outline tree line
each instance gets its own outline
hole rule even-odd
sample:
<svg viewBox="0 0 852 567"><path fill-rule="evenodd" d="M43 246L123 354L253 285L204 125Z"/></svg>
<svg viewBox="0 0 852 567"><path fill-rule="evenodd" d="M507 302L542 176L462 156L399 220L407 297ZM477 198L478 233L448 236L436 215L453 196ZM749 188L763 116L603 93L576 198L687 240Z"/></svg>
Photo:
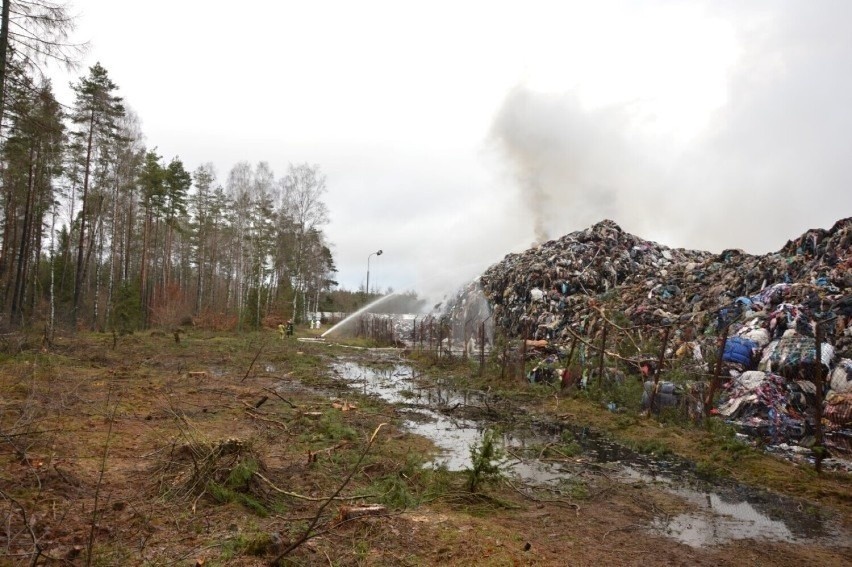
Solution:
<svg viewBox="0 0 852 567"><path fill-rule="evenodd" d="M217 327L258 328L267 317L305 319L309 312L318 310L322 294L333 286L334 261L322 227L329 221L324 200L327 182L318 165L292 163L283 177L277 178L267 163L237 163L221 182L209 162L190 172L178 156L167 160L145 145L137 117L126 106L107 70L97 63L71 85L75 100L67 107L55 99L51 83L40 70L49 58L72 64L75 46L63 42L74 25L63 5L51 2L3 0L0 36L0 224L0 311L4 327L43 324L49 338L58 323L78 328L124 331L156 325L173 325L191 317Z"/></svg>

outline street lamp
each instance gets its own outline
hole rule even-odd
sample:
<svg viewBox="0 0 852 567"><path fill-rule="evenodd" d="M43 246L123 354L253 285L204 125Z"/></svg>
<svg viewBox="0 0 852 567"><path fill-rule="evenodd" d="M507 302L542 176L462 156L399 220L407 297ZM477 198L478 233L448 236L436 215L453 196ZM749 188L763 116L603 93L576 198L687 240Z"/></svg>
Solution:
<svg viewBox="0 0 852 567"><path fill-rule="evenodd" d="M368 257L367 264L366 292L366 297L369 297L369 291L370 269L370 258L374 255L381 256L383 252L381 249L376 252L371 253Z"/></svg>

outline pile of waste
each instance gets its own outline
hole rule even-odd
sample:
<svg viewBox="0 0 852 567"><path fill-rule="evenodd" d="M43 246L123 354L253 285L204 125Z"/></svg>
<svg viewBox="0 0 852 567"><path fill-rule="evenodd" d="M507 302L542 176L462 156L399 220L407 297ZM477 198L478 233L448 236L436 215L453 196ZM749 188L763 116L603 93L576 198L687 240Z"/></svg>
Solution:
<svg viewBox="0 0 852 567"><path fill-rule="evenodd" d="M751 255L738 250L726 250L719 254L701 251L670 248L626 233L614 222L605 220L585 230L572 233L519 254L510 254L483 273L478 282L493 308L493 317L499 327L511 336L527 335L559 341L571 339L565 328L578 328L594 314L603 301L610 303L634 323L663 324L685 321L705 328L719 314L726 318L736 313L756 313L773 306L773 315L797 319L800 311L827 308L825 304L840 300L852 287L852 217L837 222L831 230L812 230L785 245L779 252L760 256ZM852 311L852 299L844 308Z"/></svg>
<svg viewBox="0 0 852 567"><path fill-rule="evenodd" d="M701 379L708 379L725 336L721 369L726 382L716 412L731 421L778 441L804 437L812 430L816 389L814 371L819 357L825 379L823 416L827 431L844 434L852 424L852 233L852 217L838 221L830 230L814 229L785 244L778 252L758 256L732 249L719 254L664 246L624 232L616 223L607 220L518 254L510 254L493 266L449 305L449 314L466 312L473 292L480 289L492 308L491 321L506 337L527 339L547 346L543 353L564 355L577 337L592 341L601 336L602 321L642 337L667 328L673 333L664 357L669 361L679 358L694 360ZM656 352L635 353L636 359L656 358ZM817 355L816 333L822 337Z"/></svg>

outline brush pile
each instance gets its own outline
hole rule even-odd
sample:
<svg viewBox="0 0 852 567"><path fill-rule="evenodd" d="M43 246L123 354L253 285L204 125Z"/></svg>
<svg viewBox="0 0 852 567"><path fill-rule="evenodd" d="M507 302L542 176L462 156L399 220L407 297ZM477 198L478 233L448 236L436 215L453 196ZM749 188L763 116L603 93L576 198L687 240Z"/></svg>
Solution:
<svg viewBox="0 0 852 567"><path fill-rule="evenodd" d="M252 508L263 509L262 503L268 496L262 484L255 478L254 473L265 468L250 443L234 437L211 442L194 441L181 444L174 443L165 459L157 464L153 476L157 493L165 497L180 499L195 499L205 494L220 502L238 501Z"/></svg>

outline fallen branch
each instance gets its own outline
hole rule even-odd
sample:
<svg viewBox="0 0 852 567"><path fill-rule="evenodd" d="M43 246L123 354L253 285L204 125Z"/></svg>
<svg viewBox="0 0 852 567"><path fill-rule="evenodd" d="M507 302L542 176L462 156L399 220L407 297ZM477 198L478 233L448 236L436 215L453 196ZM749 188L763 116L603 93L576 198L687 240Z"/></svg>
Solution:
<svg viewBox="0 0 852 567"><path fill-rule="evenodd" d="M350 472L344 481L330 497L325 500L304 532L299 538L272 560L271 565L276 566L281 559L310 539L316 536L311 533L325 509L340 493L348 484L360 466L372 445L379 431L387 423L381 423L374 431L370 438L368 443Z"/></svg>
<svg viewBox="0 0 852 567"><path fill-rule="evenodd" d="M298 407L297 406L287 399L281 396L279 393L272 389L268 388L264 388L263 390L270 393L274 395L284 402L288 404L292 409L296 409Z"/></svg>
<svg viewBox="0 0 852 567"><path fill-rule="evenodd" d="M34 552L30 565L35 566L38 562L39 556L44 556L55 561L56 559L45 554L42 549L38 539L33 530L30 520L27 515L26 510L20 502L7 493L0 489L0 495L1 495L19 508L23 522L32 540Z"/></svg>
<svg viewBox="0 0 852 567"><path fill-rule="evenodd" d="M250 417L257 420L265 422L274 424L279 426L289 433L289 429L288 425L283 422L262 416L257 413L251 408L246 408L246 414Z"/></svg>
<svg viewBox="0 0 852 567"><path fill-rule="evenodd" d="M254 475L265 482L275 491L281 494L298 499L309 501L324 501L330 498L328 497L311 497L302 495L284 490L278 487L263 475L257 472L253 472ZM373 497L375 495L361 495L359 496L352 496L348 497L332 496L331 499L342 501L355 500ZM311 517L302 519L311 519L313 516Z"/></svg>
<svg viewBox="0 0 852 567"><path fill-rule="evenodd" d="M387 512L387 508L382 505L367 505L365 506L349 506L341 507L339 513L339 518L342 520L349 520L367 516L372 516L383 515Z"/></svg>
<svg viewBox="0 0 852 567"><path fill-rule="evenodd" d="M261 345L256 354L252 360L245 375L240 382L242 383L249 375L256 361L259 357L266 345L266 340Z"/></svg>
<svg viewBox="0 0 852 567"><path fill-rule="evenodd" d="M577 515L579 515L580 507L578 504L568 501L560 499L541 499L529 494L527 494L522 491L509 480L504 480L508 485L522 496L535 502L540 503L546 503L566 505L574 508Z"/></svg>
<svg viewBox="0 0 852 567"><path fill-rule="evenodd" d="M592 344L581 337L573 331L570 327L566 327L566 330L576 339L583 344L597 352L601 350L599 346ZM604 350L604 353L607 357L614 358L623 362L632 362L630 358L624 357L617 353L606 350Z"/></svg>

